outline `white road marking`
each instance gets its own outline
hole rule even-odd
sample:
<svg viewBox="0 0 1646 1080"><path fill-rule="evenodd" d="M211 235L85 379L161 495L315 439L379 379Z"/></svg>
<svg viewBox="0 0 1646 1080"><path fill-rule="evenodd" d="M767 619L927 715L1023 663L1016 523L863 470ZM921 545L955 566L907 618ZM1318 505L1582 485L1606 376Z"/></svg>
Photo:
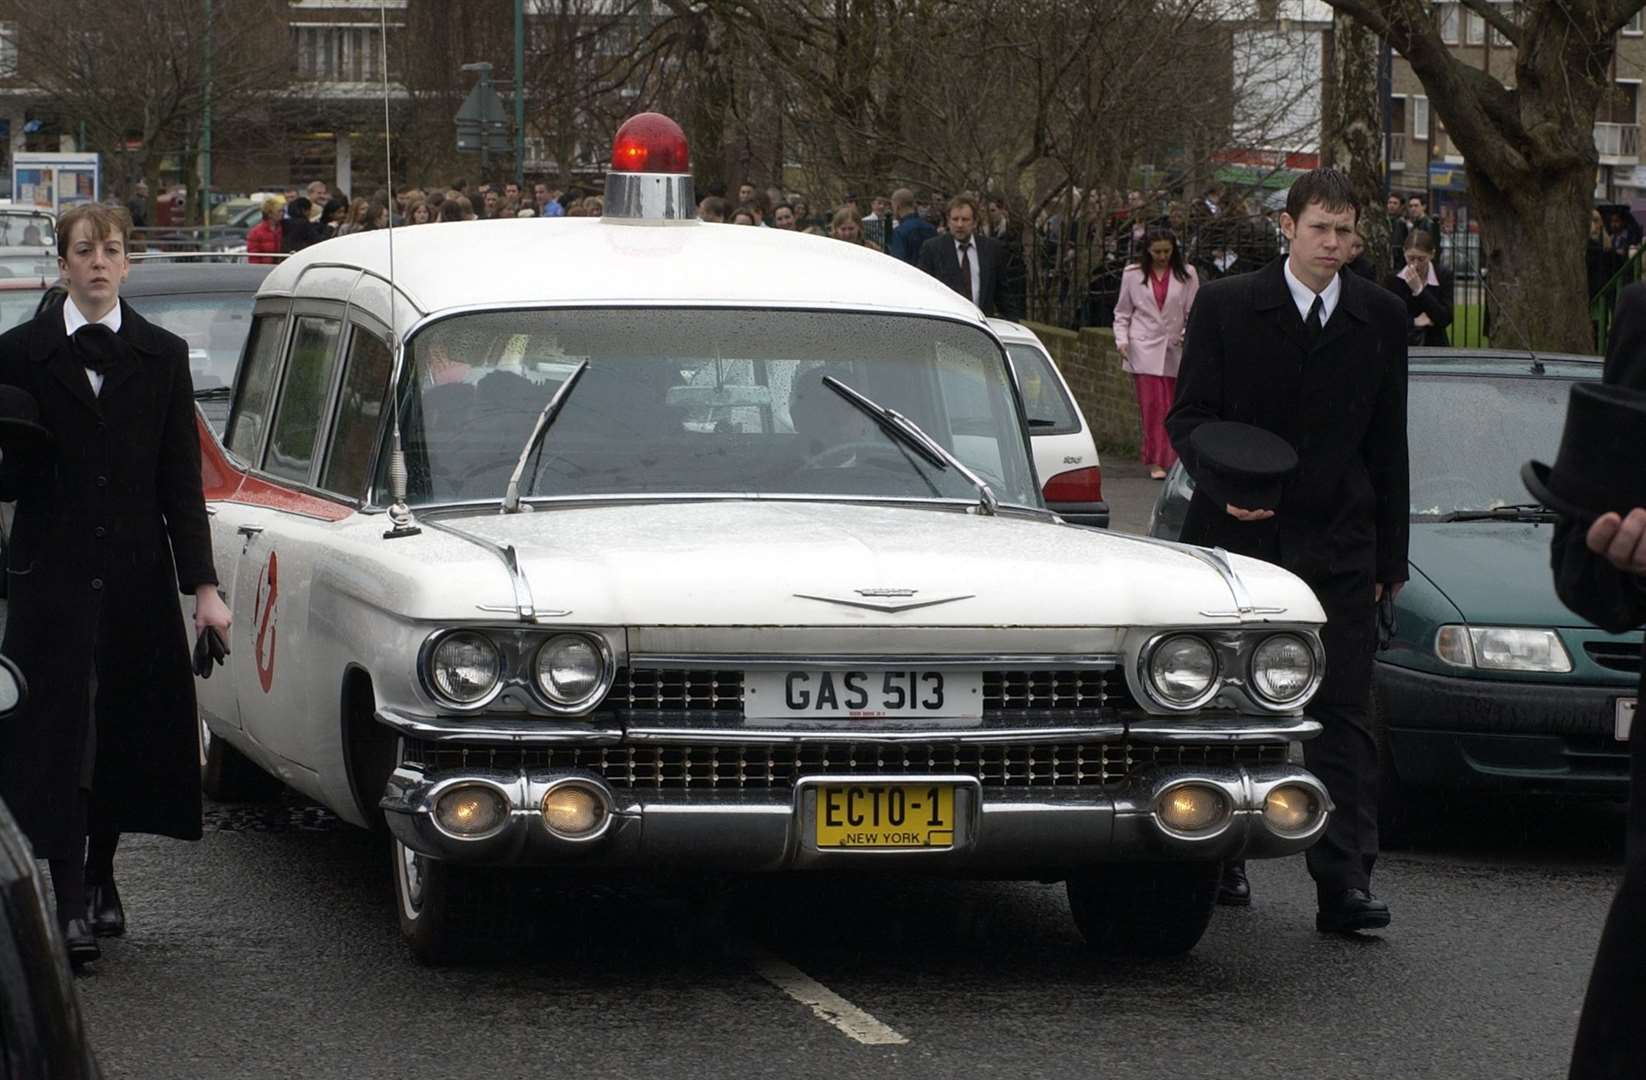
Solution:
<svg viewBox="0 0 1646 1080"><path fill-rule="evenodd" d="M868 1045L904 1045L910 1042L907 1038L790 964L772 955L757 950L752 959L753 967L764 979L797 1001L810 1007L818 1017L860 1043Z"/></svg>

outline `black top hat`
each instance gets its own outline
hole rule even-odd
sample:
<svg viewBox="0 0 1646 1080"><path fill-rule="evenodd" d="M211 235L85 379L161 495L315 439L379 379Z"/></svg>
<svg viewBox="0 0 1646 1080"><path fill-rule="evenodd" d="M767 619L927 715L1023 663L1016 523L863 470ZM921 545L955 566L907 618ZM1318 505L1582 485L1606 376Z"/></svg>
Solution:
<svg viewBox="0 0 1646 1080"><path fill-rule="evenodd" d="M1646 504L1646 470L1642 460L1646 455L1646 392L1623 386L1589 382L1572 385L1561 441L1553 467L1533 459L1522 466L1521 476L1528 490L1546 505L1564 515L1585 522L1611 511L1624 512Z"/></svg>
<svg viewBox="0 0 1646 1080"><path fill-rule="evenodd" d="M28 391L16 386L0 385L0 451L13 452L46 449L55 446L55 439L51 432L39 423L40 414L37 401Z"/></svg>
<svg viewBox="0 0 1646 1080"><path fill-rule="evenodd" d="M1297 469L1299 460L1295 450L1281 437L1265 429L1240 422L1218 421L1205 423L1195 428L1190 437L1190 443L1201 464L1194 477L1198 488L1219 505L1229 505L1248 510L1273 510L1278 508L1284 479Z"/></svg>

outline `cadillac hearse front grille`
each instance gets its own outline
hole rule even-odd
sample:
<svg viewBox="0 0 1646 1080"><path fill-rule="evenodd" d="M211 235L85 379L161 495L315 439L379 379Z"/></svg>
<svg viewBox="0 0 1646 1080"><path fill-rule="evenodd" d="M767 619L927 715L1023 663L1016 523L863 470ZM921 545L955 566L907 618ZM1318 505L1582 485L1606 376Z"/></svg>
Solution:
<svg viewBox="0 0 1646 1080"><path fill-rule="evenodd" d="M984 671L982 680L984 717L991 719L1048 719L1057 714L1093 714L1099 711L1132 708L1134 704L1123 674L1117 670ZM743 675L741 671L688 670L620 668L607 699L608 707L637 718L677 721L698 713L705 719L741 715L743 703Z"/></svg>
<svg viewBox="0 0 1646 1080"><path fill-rule="evenodd" d="M810 776L862 776L945 773L977 777L987 788L1100 787L1122 783L1138 770L1151 766L1284 764L1285 745L1153 745L1129 743L1063 744L1028 744L939 742L889 745L840 742L789 746L763 745L723 745L568 748L461 747L407 739L404 758L432 770L472 768L586 770L598 774L616 788L640 790L754 790L791 788L797 779Z"/></svg>

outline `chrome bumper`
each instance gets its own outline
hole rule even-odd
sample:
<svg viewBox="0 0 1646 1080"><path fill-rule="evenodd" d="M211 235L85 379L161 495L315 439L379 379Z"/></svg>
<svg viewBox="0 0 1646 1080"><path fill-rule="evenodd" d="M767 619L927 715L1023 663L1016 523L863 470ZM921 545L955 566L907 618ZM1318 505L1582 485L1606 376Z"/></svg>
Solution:
<svg viewBox="0 0 1646 1080"><path fill-rule="evenodd" d="M731 791L614 788L595 774L562 770L509 772L474 769L430 771L402 764L391 777L381 803L392 831L408 848L432 857L466 864L675 868L751 872L818 869L858 869L1032 877L1110 861L1156 859L1207 861L1288 856L1305 850L1323 833L1331 804L1322 784L1301 767L1163 768L1138 776L1119 792L1049 787L1034 789L983 787L974 776L954 775L804 777L793 788ZM910 782L955 784L955 843L945 848L886 850L819 849L815 842L816 791L821 783L867 784ZM573 776L607 794L611 811L609 825L592 840L566 840L549 831L538 810L551 784ZM483 839L461 839L439 828L432 813L440 792L463 782L482 782L505 794L511 807L506 824ZM1161 823L1154 808L1162 792L1188 780L1214 785L1228 798L1231 812L1221 825L1193 837L1173 832ZM1315 793L1321 813L1306 831L1288 836L1269 828L1263 813L1267 792L1282 784L1302 785Z"/></svg>

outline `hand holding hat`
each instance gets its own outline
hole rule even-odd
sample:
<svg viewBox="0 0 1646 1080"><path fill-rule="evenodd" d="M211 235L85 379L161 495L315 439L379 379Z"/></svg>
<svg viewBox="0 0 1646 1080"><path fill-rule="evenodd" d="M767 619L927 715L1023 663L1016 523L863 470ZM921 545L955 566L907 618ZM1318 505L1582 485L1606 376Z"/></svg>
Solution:
<svg viewBox="0 0 1646 1080"><path fill-rule="evenodd" d="M9 385L0 385L0 451L13 454L52 449L55 445L55 439L51 432L40 423L40 412L38 404L32 395L22 388Z"/></svg>
<svg viewBox="0 0 1646 1080"><path fill-rule="evenodd" d="M1296 470L1299 461L1296 451L1281 437L1263 428L1233 421L1218 421L1199 425L1190 436L1190 444L1199 462L1195 478L1198 488L1237 519L1249 522L1265 520L1272 517L1280 502L1284 480Z"/></svg>

